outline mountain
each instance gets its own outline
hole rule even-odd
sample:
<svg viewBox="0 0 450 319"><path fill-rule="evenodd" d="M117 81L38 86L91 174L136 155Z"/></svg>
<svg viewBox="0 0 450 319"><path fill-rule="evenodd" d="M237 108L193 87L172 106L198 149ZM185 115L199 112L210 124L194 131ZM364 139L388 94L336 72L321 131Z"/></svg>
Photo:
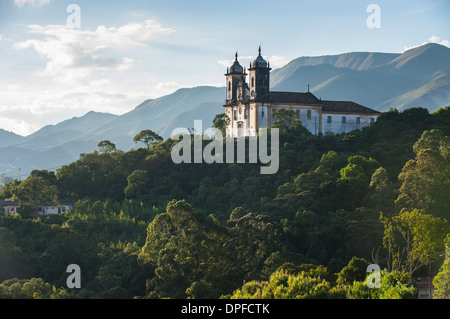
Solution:
<svg viewBox="0 0 450 319"><path fill-rule="evenodd" d="M7 131L2 129L0 129L0 148L9 146L20 142L24 140L26 138L25 137L18 135L12 132Z"/></svg>
<svg viewBox="0 0 450 319"><path fill-rule="evenodd" d="M99 141L107 139L116 144L119 149L128 149L134 146L133 137L142 130L147 129L151 129L165 138L169 138L173 130L178 127L193 127L193 119L203 120L204 124L210 126L215 115L223 112L223 104L225 100L224 89L215 87L203 86L202 87L186 88L182 88L171 94L160 98L143 102L131 111L116 118L88 133L81 137L82 139L93 138Z"/></svg>
<svg viewBox="0 0 450 319"><path fill-rule="evenodd" d="M26 148L41 150L48 148L53 148L79 138L84 135L85 136L90 134L92 130L94 130L100 126L105 124L118 117L119 116L113 114L90 111L83 116L66 120L55 125L49 125L44 127L38 131L26 137L26 139L20 143L15 146Z"/></svg>
<svg viewBox="0 0 450 319"><path fill-rule="evenodd" d="M425 103L432 103L430 110L450 104L450 100L445 92L450 90L448 82L445 78L450 76L450 48L437 44L432 43L408 50L401 54L357 52L331 56L317 57L305 57L294 60L282 68L272 71L271 88L278 91L305 91L309 83L312 93L319 97L330 100L350 100L378 110L383 111L389 108L401 108L417 106L429 107ZM429 96L422 98L422 94Z"/></svg>
<svg viewBox="0 0 450 319"><path fill-rule="evenodd" d="M394 108L402 110L417 106L428 108L432 112L441 107L450 105L450 48L436 44L427 44L401 53L386 53L356 52L316 57L301 57L276 70L271 72L271 91L282 91L305 92L309 84L312 93L325 100L349 100L380 111L385 111ZM165 138L169 138L173 130L178 127L192 128L195 120L203 120L203 129L209 128L215 115L223 112L223 105L225 98L225 87L202 86L198 87L180 89L173 93L159 98L146 100L129 112L119 116L105 113L90 112L81 117L76 117L54 125L47 126L27 137L22 137L0 129L0 173L6 172L10 176L17 176L19 167L23 176L33 169L54 169L78 159L80 154L94 151L101 140L108 140L116 144L117 149L126 150L135 147L133 137L143 129L151 129Z"/></svg>
<svg viewBox="0 0 450 319"><path fill-rule="evenodd" d="M142 130L150 128L166 138L170 137L173 130L178 127L192 128L195 120L203 120L205 129L212 125L212 120L216 114L223 112L224 93L222 88L203 86L205 87L186 88L180 89L172 94L156 99L145 101L129 112L119 116L106 113L90 112L81 117L75 117L57 124L47 126L36 132L26 137L11 139L9 143L4 143L4 147L0 149L0 172L4 172L10 177L18 177L18 168L21 168L22 178L35 169L43 169L54 170L79 158L80 153L88 153L96 150L99 142L103 140L108 140L116 144L117 149L128 150L134 146L133 137Z"/></svg>

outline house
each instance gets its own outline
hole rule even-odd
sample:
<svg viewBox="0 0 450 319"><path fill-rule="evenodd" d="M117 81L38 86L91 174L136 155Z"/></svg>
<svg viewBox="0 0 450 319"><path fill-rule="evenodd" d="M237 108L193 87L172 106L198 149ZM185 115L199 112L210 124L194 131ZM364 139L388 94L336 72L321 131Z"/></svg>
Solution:
<svg viewBox="0 0 450 319"><path fill-rule="evenodd" d="M226 79L226 92L225 113L230 120L226 133L227 137L233 137L256 136L259 129L263 127L271 127L274 121L274 113L280 109L286 109L294 111L297 119L301 121L302 125L312 133L316 135L330 132L336 134L359 130L374 123L382 113L350 101L323 101L315 96L310 91L302 93L296 92L280 92L270 91L270 64L261 55L261 48L259 48L259 55L250 65L248 71L239 64L237 52L233 66L227 68ZM250 80L247 84L247 75Z"/></svg>
<svg viewBox="0 0 450 319"><path fill-rule="evenodd" d="M414 278L414 282L413 286L418 290L418 299L432 299L433 297L434 290L435 288L432 282L434 278L426 277L417 277L419 278ZM430 287L431 289L431 298L430 295Z"/></svg>
<svg viewBox="0 0 450 319"><path fill-rule="evenodd" d="M38 208L38 216L46 216L58 214L63 214L69 211L73 206L73 201L69 201L56 204L45 202L39 203ZM3 213L9 215L13 215L17 214L20 207L19 201L0 201L0 207L3 209Z"/></svg>
<svg viewBox="0 0 450 319"><path fill-rule="evenodd" d="M14 215L16 214L18 209L20 206L18 201L0 201L0 206L3 210L3 213L9 215Z"/></svg>

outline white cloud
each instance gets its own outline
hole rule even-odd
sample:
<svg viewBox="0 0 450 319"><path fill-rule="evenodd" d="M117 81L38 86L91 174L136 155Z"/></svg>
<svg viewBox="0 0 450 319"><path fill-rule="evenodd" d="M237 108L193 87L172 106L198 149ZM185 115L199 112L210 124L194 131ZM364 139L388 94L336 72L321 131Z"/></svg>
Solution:
<svg viewBox="0 0 450 319"><path fill-rule="evenodd" d="M14 0L14 4L20 8L26 5L41 6L48 4L52 1L50 0Z"/></svg>
<svg viewBox="0 0 450 319"><path fill-rule="evenodd" d="M426 41L419 45L407 47L408 46L405 46L403 52L404 52L411 49L416 48L429 43L436 43L450 48L450 41L445 39L441 39L439 36L433 35Z"/></svg>
<svg viewBox="0 0 450 319"><path fill-rule="evenodd" d="M100 26L94 31L77 29L62 25L31 25L27 26L28 33L46 37L42 39L30 39L15 44L16 50L32 49L48 60L44 69L38 70L37 74L51 76L68 81L84 81L92 74L99 71L118 70L125 70L133 66L136 62L132 57L122 57L116 52L123 48L138 47L143 47L148 40L174 32L173 29L163 27L158 23L152 20L148 20L141 23L130 23L119 28Z"/></svg>

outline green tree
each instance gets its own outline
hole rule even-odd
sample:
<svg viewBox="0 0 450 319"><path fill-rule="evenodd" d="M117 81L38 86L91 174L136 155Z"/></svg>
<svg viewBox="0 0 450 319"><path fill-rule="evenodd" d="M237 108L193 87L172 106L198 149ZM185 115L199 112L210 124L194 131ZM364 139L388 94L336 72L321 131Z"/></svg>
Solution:
<svg viewBox="0 0 450 319"><path fill-rule="evenodd" d="M230 120L228 116L224 113L220 114L218 114L214 117L213 122L213 127L219 129L222 133L223 137L227 136L226 135L226 129L229 124L230 124Z"/></svg>
<svg viewBox="0 0 450 319"><path fill-rule="evenodd" d="M442 265L438 274L434 277L433 283L436 289L433 295L433 298L438 299L450 299L450 233L446 239L446 251L444 263Z"/></svg>
<svg viewBox="0 0 450 319"><path fill-rule="evenodd" d="M393 191L390 185L389 177L387 171L383 167L379 167L372 175L371 180L369 186L369 199L372 205L379 210L386 212L392 210L394 205L394 198Z"/></svg>
<svg viewBox="0 0 450 319"><path fill-rule="evenodd" d="M57 204L58 198L58 189L47 180L41 177L36 177L30 176L17 187L14 192L14 197L20 201L20 204L28 214L32 215L28 217L37 217L38 211L38 204L47 202L52 205Z"/></svg>
<svg viewBox="0 0 450 319"><path fill-rule="evenodd" d="M333 294L333 290L331 284L324 279L319 277L312 277L304 272L297 274L291 274L283 270L279 270L270 275L269 281L252 281L244 284L241 288L236 290L230 297L230 299L325 299L331 297L338 297Z"/></svg>
<svg viewBox="0 0 450 319"><path fill-rule="evenodd" d="M116 151L116 145L113 143L107 140L103 140L105 141L101 141L98 145L98 147L101 153L112 153Z"/></svg>
<svg viewBox="0 0 450 319"><path fill-rule="evenodd" d="M127 177L128 184L124 191L125 193L125 197L128 199L138 197L144 193L145 191L145 187L149 180L148 172L143 170L135 170L131 175Z"/></svg>
<svg viewBox="0 0 450 319"><path fill-rule="evenodd" d="M138 259L147 267L154 269L155 276L147 281L148 297L157 298L169 297L174 298L186 298L186 293L194 297L198 291L204 291L214 292L216 285L226 291L230 284L229 275L234 275L226 271L227 263L222 261L226 260L227 253L223 246L226 239L226 233L212 217L207 217L197 212L185 201L172 200L167 206L166 213L160 214L149 224L147 231L147 238ZM219 297L209 295L208 298ZM195 281L200 283L194 285Z"/></svg>
<svg viewBox="0 0 450 319"><path fill-rule="evenodd" d="M153 145L157 143L163 142L163 138L156 133L151 130L147 129L148 130L143 130L136 135L133 139L133 140L136 144L140 142L141 142L146 145L148 149Z"/></svg>
<svg viewBox="0 0 450 319"><path fill-rule="evenodd" d="M390 269L397 271L405 271L412 274L422 266L430 264L437 259L444 249L443 240L448 230L447 222L439 218L429 214L424 214L416 209L411 211L405 211L390 218L384 217L381 213L381 220L385 227L384 239L383 244L390 254L391 262Z"/></svg>
<svg viewBox="0 0 450 319"><path fill-rule="evenodd" d="M348 265L346 266L339 272L337 282L339 284L351 284L355 281L362 281L366 278L367 274L367 267L369 264L365 259L361 258L353 257L350 261Z"/></svg>
<svg viewBox="0 0 450 319"><path fill-rule="evenodd" d="M272 126L273 127L278 128L282 131L284 131L288 129L289 128L293 128L300 125L301 124L300 120L296 118L296 116L295 111L286 109L280 109L273 113L274 120Z"/></svg>
<svg viewBox="0 0 450 319"><path fill-rule="evenodd" d="M405 164L399 178L402 184L400 188L401 193L397 199L396 204L399 209L403 209L410 210L416 208L426 213L445 218L450 218L450 197L448 191L450 188L450 137L444 136L442 132L437 130L433 130L424 132L413 148L416 157Z"/></svg>

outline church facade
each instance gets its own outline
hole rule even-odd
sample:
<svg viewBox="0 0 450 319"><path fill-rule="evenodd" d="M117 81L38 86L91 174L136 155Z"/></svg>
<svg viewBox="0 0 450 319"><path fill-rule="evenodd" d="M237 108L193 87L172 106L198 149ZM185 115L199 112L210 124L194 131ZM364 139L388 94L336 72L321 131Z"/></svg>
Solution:
<svg viewBox="0 0 450 319"><path fill-rule="evenodd" d="M261 47L256 59L251 63L248 70L240 65L236 52L234 64L226 70L226 94L225 113L230 121L226 131L227 137L233 137L256 136L259 129L265 127L270 127L274 121L274 113L280 109L288 109L294 111L297 119L301 121L302 125L315 135L322 134L329 132L336 134L348 132L361 129L374 123L381 113L353 102L345 101L327 101L319 99L310 92L301 93L295 92L278 92L270 91L270 64L261 56Z"/></svg>

